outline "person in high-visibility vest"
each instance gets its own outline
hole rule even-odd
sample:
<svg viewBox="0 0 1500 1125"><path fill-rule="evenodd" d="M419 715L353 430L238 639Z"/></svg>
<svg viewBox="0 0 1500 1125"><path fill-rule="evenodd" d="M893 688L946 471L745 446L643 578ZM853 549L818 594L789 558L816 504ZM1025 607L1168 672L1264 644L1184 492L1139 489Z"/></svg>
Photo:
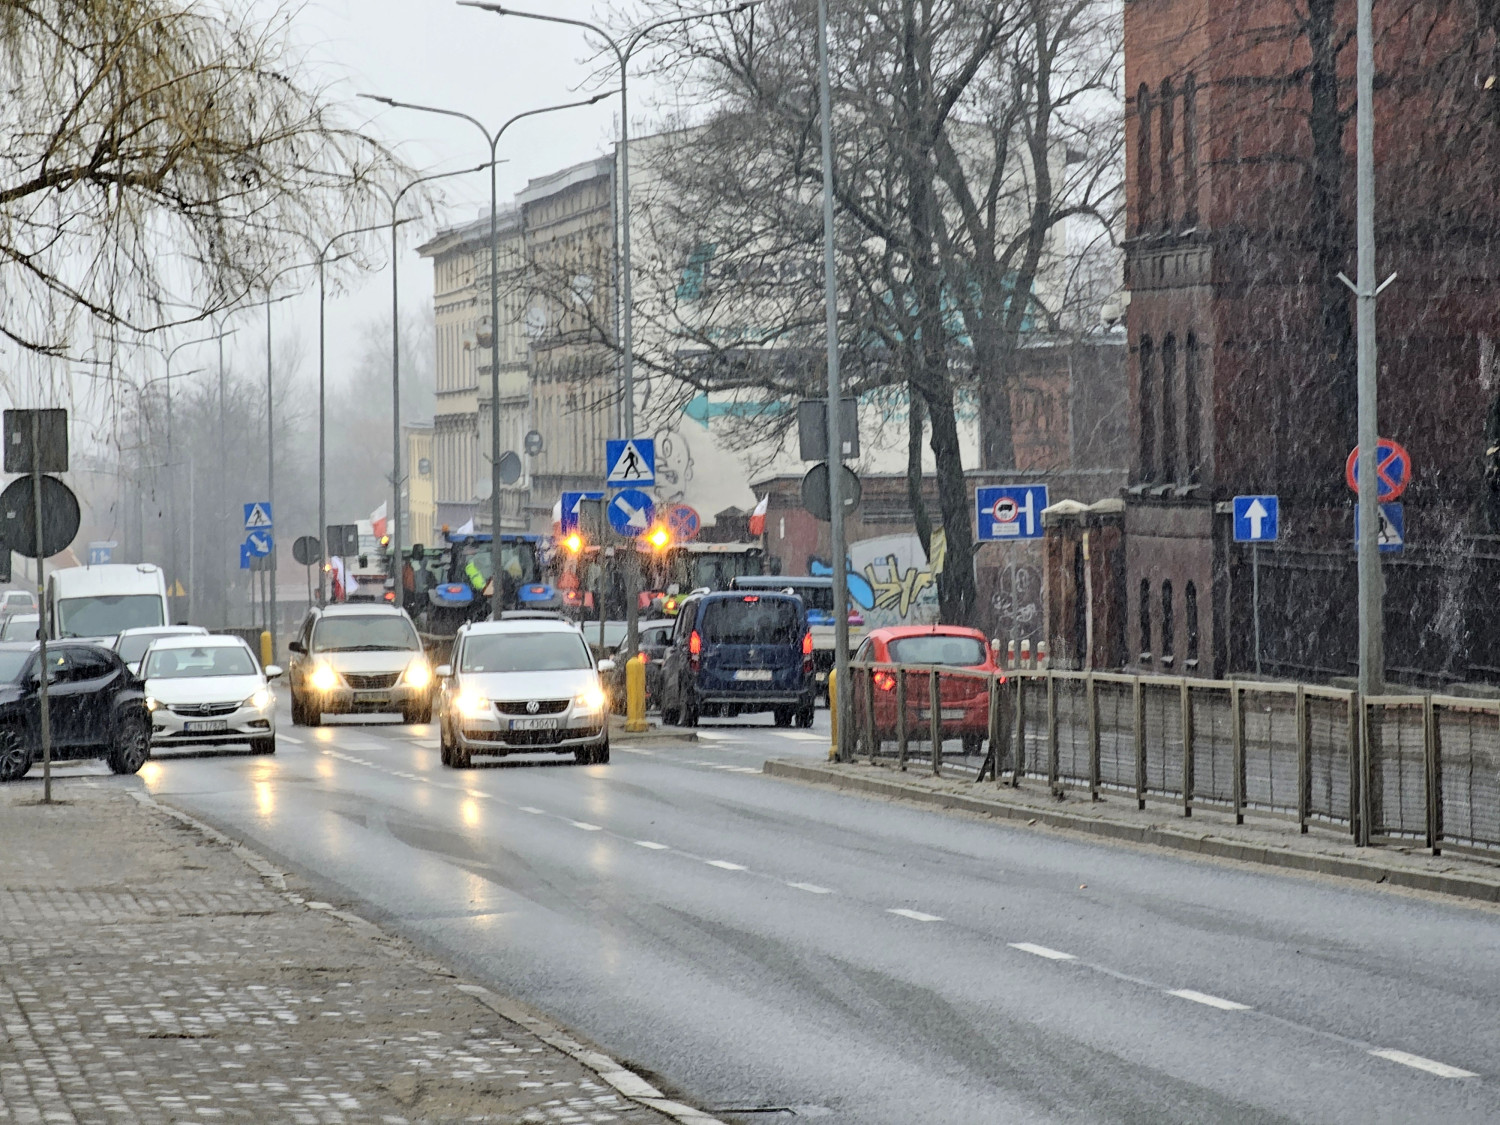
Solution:
<svg viewBox="0 0 1500 1125"><path fill-rule="evenodd" d="M482 591L486 582L485 577L473 558L465 564L465 575L473 590L477 593Z"/></svg>

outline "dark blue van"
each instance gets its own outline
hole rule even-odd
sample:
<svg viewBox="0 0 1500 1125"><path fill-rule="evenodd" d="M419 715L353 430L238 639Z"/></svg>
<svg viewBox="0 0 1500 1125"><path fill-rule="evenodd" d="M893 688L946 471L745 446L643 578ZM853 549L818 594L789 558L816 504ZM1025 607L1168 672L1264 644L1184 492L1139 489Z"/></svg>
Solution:
<svg viewBox="0 0 1500 1125"><path fill-rule="evenodd" d="M701 716L713 717L772 711L777 726L813 726L815 685L812 641L805 604L795 595L738 591L705 594L688 598L680 606L676 624L663 663L661 692L663 722L692 727Z"/></svg>

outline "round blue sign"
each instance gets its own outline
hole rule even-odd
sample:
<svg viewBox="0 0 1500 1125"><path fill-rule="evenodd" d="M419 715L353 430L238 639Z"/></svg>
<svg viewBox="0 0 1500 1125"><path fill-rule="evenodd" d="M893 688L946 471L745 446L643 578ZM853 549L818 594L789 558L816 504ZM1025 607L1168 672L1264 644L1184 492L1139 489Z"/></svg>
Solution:
<svg viewBox="0 0 1500 1125"><path fill-rule="evenodd" d="M607 510L607 518L612 528L618 535L637 537L644 535L650 528L655 518L655 502L649 494L639 489L622 489L611 495Z"/></svg>

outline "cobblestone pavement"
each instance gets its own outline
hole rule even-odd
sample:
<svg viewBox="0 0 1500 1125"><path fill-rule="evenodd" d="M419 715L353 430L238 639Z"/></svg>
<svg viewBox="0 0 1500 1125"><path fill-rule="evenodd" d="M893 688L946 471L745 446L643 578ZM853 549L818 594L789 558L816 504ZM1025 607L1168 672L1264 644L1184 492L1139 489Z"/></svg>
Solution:
<svg viewBox="0 0 1500 1125"><path fill-rule="evenodd" d="M275 876L262 877L229 847L131 795L136 783L78 779L56 786L61 804L39 805L40 786L16 785L0 791L0 1028L0 1122L382 1122L666 1123L673 1119L624 1097L595 1070L485 1005L477 993L393 938L304 899ZM625 1080L656 1094L638 1078L620 1070ZM711 1121L690 1111L679 1120Z"/></svg>

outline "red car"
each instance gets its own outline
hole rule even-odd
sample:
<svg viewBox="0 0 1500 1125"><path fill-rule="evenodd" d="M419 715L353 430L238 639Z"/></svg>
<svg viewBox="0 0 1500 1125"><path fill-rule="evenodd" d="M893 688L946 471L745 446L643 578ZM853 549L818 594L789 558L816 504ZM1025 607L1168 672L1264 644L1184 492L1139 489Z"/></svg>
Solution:
<svg viewBox="0 0 1500 1125"><path fill-rule="evenodd" d="M985 635L980 630L950 625L881 627L871 631L853 657L856 663L949 666L986 674L1000 671ZM978 754L989 729L988 681L978 676L939 675L941 733L946 738L960 738L966 754ZM897 739L897 676L892 672L876 671L873 676L875 737L881 741ZM929 678L926 674L912 673L907 676L907 730L910 741L927 740L931 713ZM855 676L856 725L863 727L865 709L866 677Z"/></svg>

